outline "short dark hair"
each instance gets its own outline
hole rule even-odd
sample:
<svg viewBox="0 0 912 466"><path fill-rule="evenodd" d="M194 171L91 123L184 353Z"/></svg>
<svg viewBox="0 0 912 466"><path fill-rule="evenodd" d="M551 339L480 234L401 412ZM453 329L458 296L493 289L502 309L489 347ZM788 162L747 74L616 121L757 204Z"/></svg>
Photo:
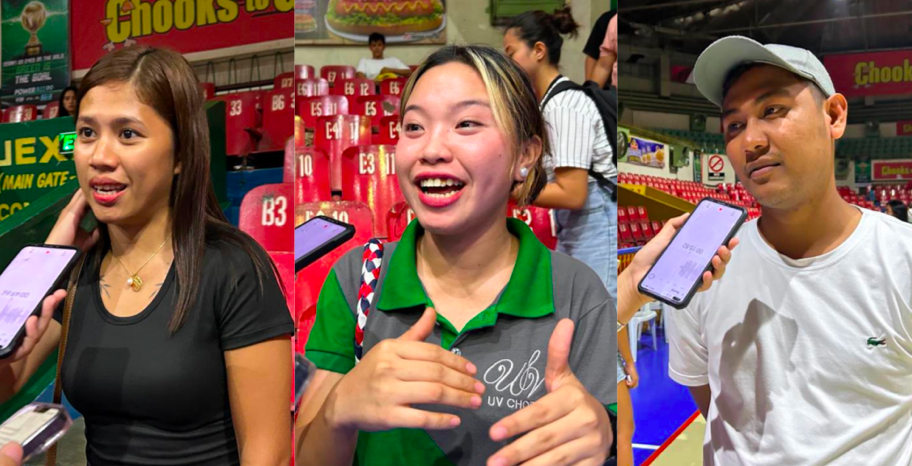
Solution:
<svg viewBox="0 0 912 466"><path fill-rule="evenodd" d="M735 67L727 74L723 84L723 90L722 99L724 100L733 85L748 71L756 67L766 65L763 63L752 62L741 64ZM799 79L808 83L814 98L818 105L822 105L827 99L825 94L816 83L800 76L794 75Z"/></svg>
<svg viewBox="0 0 912 466"><path fill-rule="evenodd" d="M908 208L903 202L899 200L893 199L888 202L888 204L891 208L893 216L905 222L909 222L908 213Z"/></svg>
<svg viewBox="0 0 912 466"><path fill-rule="evenodd" d="M374 32L369 35L368 42L368 44L378 41L382 42L385 46L386 41L385 36L380 33Z"/></svg>

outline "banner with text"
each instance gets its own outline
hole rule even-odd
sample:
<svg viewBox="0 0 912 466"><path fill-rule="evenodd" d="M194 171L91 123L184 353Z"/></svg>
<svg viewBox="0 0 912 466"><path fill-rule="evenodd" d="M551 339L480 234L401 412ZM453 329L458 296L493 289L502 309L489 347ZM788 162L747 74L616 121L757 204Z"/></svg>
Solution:
<svg viewBox="0 0 912 466"><path fill-rule="evenodd" d="M1 0L0 5L0 15L2 22L0 29L0 41L2 45L2 66L0 70L2 77L2 102L7 105L38 104L56 100L60 92L70 83L69 58L68 54L69 44L69 0Z"/></svg>
<svg viewBox="0 0 912 466"><path fill-rule="evenodd" d="M912 160L875 160L872 161L873 181L900 180L912 180Z"/></svg>
<svg viewBox="0 0 912 466"><path fill-rule="evenodd" d="M908 120L904 121L897 121L897 136L912 136L912 120Z"/></svg>
<svg viewBox="0 0 912 466"><path fill-rule="evenodd" d="M656 168L664 168L668 149L666 144L643 138L630 136L625 162L635 164Z"/></svg>
<svg viewBox="0 0 912 466"><path fill-rule="evenodd" d="M241 2L234 0L79 0L78 8L73 8L73 37L78 37L73 46L73 69L78 70L88 69L105 53L136 44L167 47L184 54L285 39L291 40L294 0L248 0Z"/></svg>
<svg viewBox="0 0 912 466"><path fill-rule="evenodd" d="M74 131L74 120L70 117L21 123L0 125L0 192L0 223L13 213L27 206L50 191L76 176L74 165L70 157L63 155L60 150L60 134Z"/></svg>
<svg viewBox="0 0 912 466"><path fill-rule="evenodd" d="M823 61L832 79L836 91L848 97L877 95L900 94L912 94L912 49L899 51L830 55L825 56Z"/></svg>

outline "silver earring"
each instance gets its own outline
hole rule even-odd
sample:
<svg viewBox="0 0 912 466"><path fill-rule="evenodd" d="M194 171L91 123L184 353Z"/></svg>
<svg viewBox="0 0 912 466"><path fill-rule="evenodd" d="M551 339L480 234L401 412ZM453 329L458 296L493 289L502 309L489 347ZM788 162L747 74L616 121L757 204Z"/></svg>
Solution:
<svg viewBox="0 0 912 466"><path fill-rule="evenodd" d="M529 169L525 167L521 167L520 170L520 176L525 179L528 175L529 173Z"/></svg>

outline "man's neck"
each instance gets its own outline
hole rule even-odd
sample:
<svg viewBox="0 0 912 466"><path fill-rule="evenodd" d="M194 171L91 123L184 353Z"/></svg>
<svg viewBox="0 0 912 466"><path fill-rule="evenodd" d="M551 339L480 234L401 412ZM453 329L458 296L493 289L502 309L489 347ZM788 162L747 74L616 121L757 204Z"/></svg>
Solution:
<svg viewBox="0 0 912 466"><path fill-rule="evenodd" d="M855 230L861 219L861 212L841 199L836 190L827 190L827 194L795 209L789 210L781 210L764 207L762 216L758 221L758 228L764 239L779 253L793 259L799 259L819 256L833 250L843 243Z"/></svg>
<svg viewBox="0 0 912 466"><path fill-rule="evenodd" d="M544 66L542 70L538 73L534 84L537 95L540 102L543 100L548 89L551 84L560 74L559 70L555 67L549 66Z"/></svg>

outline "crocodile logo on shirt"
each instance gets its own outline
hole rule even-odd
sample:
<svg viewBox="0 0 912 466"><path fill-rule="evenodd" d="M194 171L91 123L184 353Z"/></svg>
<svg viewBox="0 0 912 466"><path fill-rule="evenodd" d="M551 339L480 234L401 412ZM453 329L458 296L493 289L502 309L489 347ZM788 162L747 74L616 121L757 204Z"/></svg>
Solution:
<svg viewBox="0 0 912 466"><path fill-rule="evenodd" d="M867 345L870 347L886 346L886 338L882 337L880 338L870 337L867 341Z"/></svg>

